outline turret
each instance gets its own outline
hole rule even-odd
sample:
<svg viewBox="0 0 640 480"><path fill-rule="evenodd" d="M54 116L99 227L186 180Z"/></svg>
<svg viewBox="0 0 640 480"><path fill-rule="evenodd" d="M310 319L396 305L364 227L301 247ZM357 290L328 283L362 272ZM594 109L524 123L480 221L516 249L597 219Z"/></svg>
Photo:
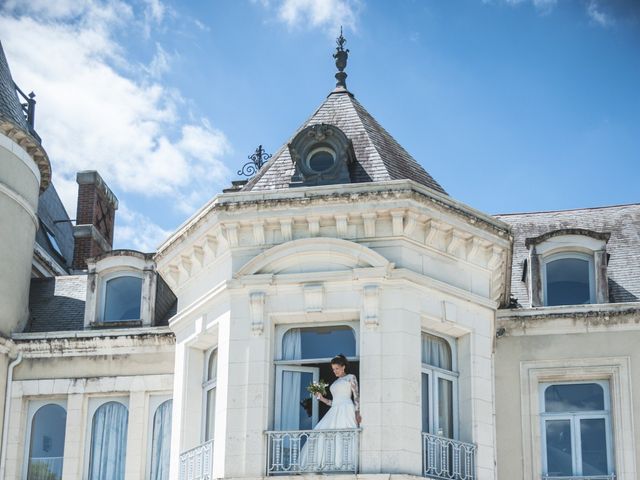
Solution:
<svg viewBox="0 0 640 480"><path fill-rule="evenodd" d="M35 236L38 225L37 209L39 193L45 190L49 184L51 172L49 160L34 129L35 103L34 94L25 95L13 81L4 52L0 43L0 306L0 334L5 336L22 329L28 318L28 300Z"/></svg>

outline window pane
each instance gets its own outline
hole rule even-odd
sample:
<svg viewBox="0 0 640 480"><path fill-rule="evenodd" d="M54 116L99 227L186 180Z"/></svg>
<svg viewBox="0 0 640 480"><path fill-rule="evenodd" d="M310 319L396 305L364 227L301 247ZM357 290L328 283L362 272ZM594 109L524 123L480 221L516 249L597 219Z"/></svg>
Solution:
<svg viewBox="0 0 640 480"><path fill-rule="evenodd" d="M551 385L545 389L545 412L599 411L604 410L604 392L602 386L594 383L586 384L567 384Z"/></svg>
<svg viewBox="0 0 640 480"><path fill-rule="evenodd" d="M422 336L422 362L432 366L448 370L452 370L452 358L451 349L447 341L441 338L429 334L423 333Z"/></svg>
<svg viewBox="0 0 640 480"><path fill-rule="evenodd" d="M216 389L214 388L207 391L206 419L205 432L205 440L207 441L213 439L214 434L215 422L215 411Z"/></svg>
<svg viewBox="0 0 640 480"><path fill-rule="evenodd" d="M104 321L111 321L134 320L140 319L140 307L142 279L137 277L123 276L109 280L106 285Z"/></svg>
<svg viewBox="0 0 640 480"><path fill-rule="evenodd" d="M602 417L598 419L584 419L580 420L580 431L582 455L582 463L583 475L602 475L608 473L607 456L606 431L605 421Z"/></svg>
<svg viewBox="0 0 640 480"><path fill-rule="evenodd" d="M301 374L301 378L299 394L299 406L298 410L299 416L299 430L309 430L313 428L312 404L312 400L309 393L306 389L313 381L313 374L305 372Z"/></svg>
<svg viewBox="0 0 640 480"><path fill-rule="evenodd" d="M430 432L430 415L429 392L429 385L430 379L428 374L424 373L422 375L422 432Z"/></svg>
<svg viewBox="0 0 640 480"><path fill-rule="evenodd" d="M123 480L125 470L127 437L128 411L126 407L120 403L111 401L104 404L98 408L93 416L89 474L89 480Z"/></svg>
<svg viewBox="0 0 640 480"><path fill-rule="evenodd" d="M438 433L448 438L453 438L453 383L447 379L438 378Z"/></svg>
<svg viewBox="0 0 640 480"><path fill-rule="evenodd" d="M349 327L345 326L332 326L330 327L298 328L292 329L286 332L283 339L283 359L300 359L331 358L341 353L348 357L352 357L356 356L355 332Z"/></svg>
<svg viewBox="0 0 640 480"><path fill-rule="evenodd" d="M65 437L66 417L66 411L60 405L50 404L42 407L36 412L32 420L28 471L27 480L34 480L45 479L50 480L60 480L62 476Z"/></svg>
<svg viewBox="0 0 640 480"><path fill-rule="evenodd" d="M217 350L215 350L210 354L207 369L207 381L215 380L217 376Z"/></svg>
<svg viewBox="0 0 640 480"><path fill-rule="evenodd" d="M570 305L590 303L589 268L589 261L575 258L565 258L552 261L546 264L546 270L547 292L546 304L550 306L557 305Z"/></svg>
<svg viewBox="0 0 640 480"><path fill-rule="evenodd" d="M158 407L154 415L153 426L151 465L151 473L150 480L168 480L169 476L170 447L171 439L172 407L172 400L167 400Z"/></svg>
<svg viewBox="0 0 640 480"><path fill-rule="evenodd" d="M547 475L552 476L573 476L571 436L570 420L548 420L545 422L546 432Z"/></svg>

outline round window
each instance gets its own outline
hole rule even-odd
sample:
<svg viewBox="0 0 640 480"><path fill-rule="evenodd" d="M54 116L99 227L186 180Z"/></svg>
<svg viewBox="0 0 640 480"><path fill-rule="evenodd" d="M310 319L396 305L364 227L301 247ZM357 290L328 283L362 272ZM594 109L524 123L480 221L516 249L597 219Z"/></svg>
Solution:
<svg viewBox="0 0 640 480"><path fill-rule="evenodd" d="M323 172L329 169L334 165L335 161L335 154L331 150L324 148L314 150L309 156L308 164L311 169L316 172Z"/></svg>

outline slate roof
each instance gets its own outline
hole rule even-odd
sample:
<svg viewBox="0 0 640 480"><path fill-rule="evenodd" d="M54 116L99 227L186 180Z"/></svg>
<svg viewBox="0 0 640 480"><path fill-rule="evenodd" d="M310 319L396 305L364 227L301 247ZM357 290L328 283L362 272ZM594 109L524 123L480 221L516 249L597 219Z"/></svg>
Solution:
<svg viewBox="0 0 640 480"><path fill-rule="evenodd" d="M30 131L17 94L14 82L11 75L8 63L0 42L0 117L10 121L17 126L26 132Z"/></svg>
<svg viewBox="0 0 640 480"><path fill-rule="evenodd" d="M289 188L289 184L294 168L287 145L299 131L308 126L321 123L330 124L340 128L353 143L356 161L350 173L351 181L355 183L403 179L411 179L446 195L445 191L430 175L366 110L347 90L336 90L330 94L311 117L298 129L287 143L280 148L254 178L243 187L244 191L283 189Z"/></svg>
<svg viewBox="0 0 640 480"><path fill-rule="evenodd" d="M74 247L73 227L65 208L53 184L51 184L39 197L37 214L42 224L53 234L62 254L59 254L51 243L44 228L39 228L36 234L36 242L50 254L63 268L68 269L72 262ZM68 220L62 222L59 220Z"/></svg>
<svg viewBox="0 0 640 480"><path fill-rule="evenodd" d="M523 279L524 260L528 257L528 251L525 246L525 239L535 237L554 230L569 228L581 228L599 232L609 232L611 235L606 248L610 256L608 266L609 299L611 303L640 301L640 204L558 211L494 215L511 226L514 237L512 278L511 291L522 306L530 306L526 285Z"/></svg>
<svg viewBox="0 0 640 480"><path fill-rule="evenodd" d="M87 279L87 275L74 275L46 278L35 278L31 280L30 299L30 306L31 320L24 331L30 332L43 332L77 330L82 330L84 325Z"/></svg>

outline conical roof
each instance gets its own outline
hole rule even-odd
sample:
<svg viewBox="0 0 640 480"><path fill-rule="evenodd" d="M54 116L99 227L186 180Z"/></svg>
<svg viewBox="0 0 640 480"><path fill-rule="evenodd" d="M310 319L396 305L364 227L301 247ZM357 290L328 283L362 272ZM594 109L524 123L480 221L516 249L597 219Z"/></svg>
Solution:
<svg viewBox="0 0 640 480"><path fill-rule="evenodd" d="M309 126L322 123L333 125L341 129L352 142L356 161L350 172L351 183L357 183L404 179L411 179L446 195L446 192L434 178L389 134L345 88L336 88L305 123L291 136L292 140L299 131ZM288 143L283 145L252 179L244 186L243 191L271 190L288 188L295 168L288 147Z"/></svg>

